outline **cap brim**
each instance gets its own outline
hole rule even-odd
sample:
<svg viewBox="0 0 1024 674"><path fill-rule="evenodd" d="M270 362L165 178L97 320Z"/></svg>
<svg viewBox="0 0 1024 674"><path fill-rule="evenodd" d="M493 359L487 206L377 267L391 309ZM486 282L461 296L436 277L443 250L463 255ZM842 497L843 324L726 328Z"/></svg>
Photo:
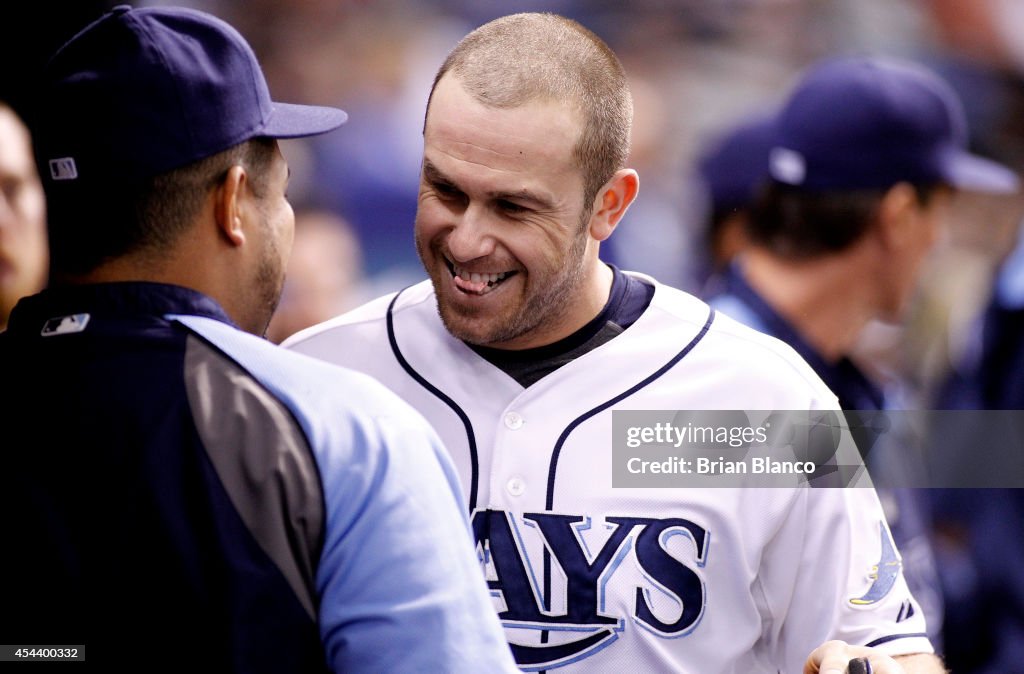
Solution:
<svg viewBox="0 0 1024 674"><path fill-rule="evenodd" d="M1021 189L1021 178L1012 170L994 161L960 150L953 150L944 155L942 168L945 179L955 188L979 192L994 193L1014 193Z"/></svg>
<svg viewBox="0 0 1024 674"><path fill-rule="evenodd" d="M340 109L329 107L292 104L274 102L271 114L260 135L273 138L296 138L317 135L336 129L344 123L348 117L347 113Z"/></svg>

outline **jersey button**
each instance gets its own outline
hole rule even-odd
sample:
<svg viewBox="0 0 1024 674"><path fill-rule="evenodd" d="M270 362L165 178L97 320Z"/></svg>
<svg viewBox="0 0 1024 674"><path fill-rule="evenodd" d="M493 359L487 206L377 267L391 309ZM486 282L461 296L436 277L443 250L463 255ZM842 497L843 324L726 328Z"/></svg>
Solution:
<svg viewBox="0 0 1024 674"><path fill-rule="evenodd" d="M524 493L525 489L525 483L523 479L517 476L510 478L506 484L506 489L510 495L518 497Z"/></svg>
<svg viewBox="0 0 1024 674"><path fill-rule="evenodd" d="M515 412L508 412L504 418L504 423L506 427L512 430L517 430L522 427L525 422L522 416Z"/></svg>

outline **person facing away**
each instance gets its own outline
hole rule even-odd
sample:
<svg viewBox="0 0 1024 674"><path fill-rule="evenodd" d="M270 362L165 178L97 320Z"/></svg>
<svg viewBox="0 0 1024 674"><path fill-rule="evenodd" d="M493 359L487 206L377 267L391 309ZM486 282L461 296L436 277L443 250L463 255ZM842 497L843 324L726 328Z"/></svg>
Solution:
<svg viewBox="0 0 1024 674"><path fill-rule="evenodd" d="M0 101L0 332L5 329L12 308L20 298L37 292L45 286L48 260L44 196L35 165L29 131L17 113L7 105Z"/></svg>
<svg viewBox="0 0 1024 674"><path fill-rule="evenodd" d="M133 666L150 671L186 671L196 664L216 672L428 671L516 671L475 563L457 477L431 428L411 408L374 381L281 349L261 338L280 292L295 222L285 192L289 170L275 139L326 133L346 120L341 110L272 102L255 55L239 33L212 15L175 7L140 9L121 6L102 16L65 44L47 66L37 127L39 156L51 220L51 287L18 303L0 340L5 463L0 485L0 524L18 543L7 548L0 563L0 635L5 643L72 645L101 671Z"/></svg>
<svg viewBox="0 0 1024 674"><path fill-rule="evenodd" d="M473 31L455 47L437 73L427 107L415 242L429 279L286 339L286 347L362 370L388 385L432 421L459 469L484 572L518 665L532 671L843 672L853 657L869 657L875 673L939 672L920 612L898 623L899 608L912 604L873 489L613 487L612 414L634 410L836 409L836 398L789 347L711 311L702 301L647 277L603 264L598 252L638 193L638 175L626 165L632 105L623 67L607 46L583 26L554 14L525 13L502 17Z"/></svg>
<svg viewBox="0 0 1024 674"><path fill-rule="evenodd" d="M702 186L707 202L704 208L704 250L707 255L705 272L700 295L708 296L717 292L722 277L735 257L748 246L747 224L752 206L762 185L768 179L768 161L774 135L775 113L759 111L747 115L736 121L713 137L705 144L695 164L698 184Z"/></svg>
<svg viewBox="0 0 1024 674"><path fill-rule="evenodd" d="M936 524L943 537L941 574L949 591L945 607L945 646L948 659L955 670L983 674L1012 671L1019 666L1024 648L1024 542L1019 535L1024 517L1024 490L982 483L972 488L954 487L930 490ZM950 415L948 423L936 423L934 433L947 444L943 456L954 452L958 461L949 461L954 472L982 456L985 451L1016 455L1018 446L995 434L1002 426L991 419L1018 416L1008 410L1024 410L1024 222L1020 223L1014 248L1001 260L993 279L990 295L974 320L968 344L934 395L934 410L1000 410L1004 412ZM989 463L998 470L1004 464L994 460ZM949 432L951 423L958 425L954 432Z"/></svg>
<svg viewBox="0 0 1024 674"><path fill-rule="evenodd" d="M899 407L900 396L894 384L884 387L865 374L851 356L864 327L872 320L899 321L906 311L925 257L936 242L953 190L1012 191L1018 182L1010 170L967 152L963 109L953 90L935 74L913 63L887 59L845 57L825 59L805 72L778 113L768 162L769 180L746 221L750 245L727 270L722 290L709 300L714 307L744 323L791 344L838 397L843 409L875 412ZM932 640L938 640L942 624L942 593L930 540L929 509L923 493L906 487L917 483L913 455L907 439L891 433L863 446L870 466L890 480L881 492L895 539L905 558L907 580L927 615Z"/></svg>

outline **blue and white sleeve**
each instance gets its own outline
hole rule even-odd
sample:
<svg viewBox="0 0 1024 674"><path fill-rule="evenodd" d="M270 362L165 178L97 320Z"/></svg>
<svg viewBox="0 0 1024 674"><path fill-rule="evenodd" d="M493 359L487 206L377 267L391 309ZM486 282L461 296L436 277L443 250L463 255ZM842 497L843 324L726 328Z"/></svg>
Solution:
<svg viewBox="0 0 1024 674"><path fill-rule="evenodd" d="M321 468L326 508L325 542L316 580L320 600L319 617L328 660L334 671L417 672L516 671L475 554L465 508L455 473L433 430L404 404L391 415L354 419L349 437L330 439L344 444L336 450L328 446L314 450Z"/></svg>

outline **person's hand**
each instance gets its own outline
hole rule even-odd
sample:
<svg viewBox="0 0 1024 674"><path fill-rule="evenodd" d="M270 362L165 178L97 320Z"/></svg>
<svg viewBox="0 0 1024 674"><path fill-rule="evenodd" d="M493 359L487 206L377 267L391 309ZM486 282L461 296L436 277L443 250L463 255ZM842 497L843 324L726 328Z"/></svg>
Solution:
<svg viewBox="0 0 1024 674"><path fill-rule="evenodd" d="M850 645L841 641L829 641L815 649L808 658L804 666L804 674L905 674L905 669L895 660L868 647Z"/></svg>

